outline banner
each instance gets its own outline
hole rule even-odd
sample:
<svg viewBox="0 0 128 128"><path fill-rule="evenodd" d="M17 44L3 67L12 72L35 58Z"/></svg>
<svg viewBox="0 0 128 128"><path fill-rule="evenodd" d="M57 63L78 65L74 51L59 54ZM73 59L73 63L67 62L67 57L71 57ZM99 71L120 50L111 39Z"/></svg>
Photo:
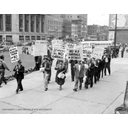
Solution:
<svg viewBox="0 0 128 128"><path fill-rule="evenodd" d="M65 55L65 51L66 47L65 46L61 40L54 40L54 42L52 44L52 57L55 58L59 59L63 59Z"/></svg>
<svg viewBox="0 0 128 128"><path fill-rule="evenodd" d="M83 60L82 48L81 45L77 45L75 49L69 49L69 51L68 56L69 60Z"/></svg>
<svg viewBox="0 0 128 128"><path fill-rule="evenodd" d="M11 47L9 50L11 61L11 63L17 62L19 60L19 56L18 49L17 47Z"/></svg>

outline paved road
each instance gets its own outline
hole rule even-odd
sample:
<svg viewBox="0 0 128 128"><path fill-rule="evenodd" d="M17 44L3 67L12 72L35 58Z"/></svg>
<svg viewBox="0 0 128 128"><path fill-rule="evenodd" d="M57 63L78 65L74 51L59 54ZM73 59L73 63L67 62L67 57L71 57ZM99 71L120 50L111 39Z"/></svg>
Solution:
<svg viewBox="0 0 128 128"><path fill-rule="evenodd" d="M123 103L124 93L125 88L126 86L126 82L128 78L128 59L124 58L125 59L120 58L116 59L113 59L111 64L112 70L112 75L110 76L105 76L104 78L100 79L100 83L94 84L94 87L86 90L83 87L81 91L73 92L74 82L71 82L70 75L70 69L68 74L67 75L66 82L64 86L62 91L59 90L59 86L54 82L55 76L55 72L53 67L52 72L52 80L50 84L49 85L49 89L46 93L44 90L43 81L43 77L41 72L35 72L30 74L26 76L23 82L24 87L24 91L19 93L20 94L15 94L16 85L16 81L15 80L8 83L8 85L4 85L4 83L2 88L0 88L0 113L29 114L29 113L36 114L45 114L47 113L52 114L56 113L65 114L71 114L69 113L76 114L76 113L83 114L110 114L114 113L114 109L119 106Z"/></svg>

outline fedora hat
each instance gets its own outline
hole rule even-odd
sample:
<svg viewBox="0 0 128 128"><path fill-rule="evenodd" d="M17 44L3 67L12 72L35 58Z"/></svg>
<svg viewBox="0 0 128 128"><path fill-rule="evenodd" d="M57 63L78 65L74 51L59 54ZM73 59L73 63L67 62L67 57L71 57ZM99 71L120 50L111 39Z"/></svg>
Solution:
<svg viewBox="0 0 128 128"><path fill-rule="evenodd" d="M22 62L19 58L18 63L22 63Z"/></svg>

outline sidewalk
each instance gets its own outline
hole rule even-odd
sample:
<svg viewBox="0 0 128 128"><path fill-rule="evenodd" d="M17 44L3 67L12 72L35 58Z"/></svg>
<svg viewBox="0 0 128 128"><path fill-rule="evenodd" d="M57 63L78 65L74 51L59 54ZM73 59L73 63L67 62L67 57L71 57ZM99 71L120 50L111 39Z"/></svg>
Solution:
<svg viewBox="0 0 128 128"><path fill-rule="evenodd" d="M16 86L16 82L15 80L8 83L8 85L3 85L3 86L0 90L0 113L12 113L23 114L21 113L27 114L31 113L36 114L43 114L47 113L51 114L55 113L66 114L70 114L70 113L74 114L78 113L79 114L110 114L114 113L114 109L119 106L123 103L124 93L126 85L126 82L128 78L128 59L117 58L119 59L113 59L111 64L112 70L112 75L110 76L106 76L103 78L101 78L99 83L95 84L93 88L90 88L86 90L83 87L81 91L73 92L74 82L71 82L70 75L70 69L67 75L66 82L63 86L63 87L62 91L59 90L59 86L54 82L55 76L55 71L53 66L52 73L52 79L50 84L49 85L49 90L45 92L44 90L43 81L43 76L41 72L35 72L28 75L27 75L23 81L24 91L19 93L20 94L15 94Z"/></svg>

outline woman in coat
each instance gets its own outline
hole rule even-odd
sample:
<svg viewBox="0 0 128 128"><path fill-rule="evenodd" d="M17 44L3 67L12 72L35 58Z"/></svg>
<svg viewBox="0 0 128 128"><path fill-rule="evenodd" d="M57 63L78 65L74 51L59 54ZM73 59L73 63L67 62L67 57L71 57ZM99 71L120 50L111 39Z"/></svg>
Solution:
<svg viewBox="0 0 128 128"><path fill-rule="evenodd" d="M56 82L59 86L60 84L60 90L62 90L62 86L65 82L66 75L65 77L66 70L66 66L65 68L64 64L62 60L58 60L57 64L55 68L56 71L57 69L56 76ZM61 74L62 72L62 76Z"/></svg>

